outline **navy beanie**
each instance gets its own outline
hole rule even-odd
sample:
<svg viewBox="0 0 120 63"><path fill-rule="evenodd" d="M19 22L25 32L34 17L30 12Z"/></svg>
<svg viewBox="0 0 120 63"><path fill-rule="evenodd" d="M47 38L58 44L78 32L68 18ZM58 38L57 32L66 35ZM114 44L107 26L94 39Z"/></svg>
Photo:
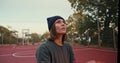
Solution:
<svg viewBox="0 0 120 63"><path fill-rule="evenodd" d="M48 28L50 32L51 27L56 20L59 19L63 19L63 20L65 19L60 16L51 16L53 17L49 17L47 18Z"/></svg>

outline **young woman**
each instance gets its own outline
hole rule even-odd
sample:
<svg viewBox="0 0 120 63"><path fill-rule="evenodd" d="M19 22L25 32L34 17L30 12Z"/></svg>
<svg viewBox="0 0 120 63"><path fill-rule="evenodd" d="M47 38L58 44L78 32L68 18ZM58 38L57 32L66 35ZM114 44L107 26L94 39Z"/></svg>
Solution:
<svg viewBox="0 0 120 63"><path fill-rule="evenodd" d="M66 37L66 24L64 19L60 16L54 16L47 18L48 28L50 32L50 37L44 44L40 45L41 46L37 49L36 54L37 63L75 63L74 59L74 55L72 49L72 48L66 41L65 43Z"/></svg>

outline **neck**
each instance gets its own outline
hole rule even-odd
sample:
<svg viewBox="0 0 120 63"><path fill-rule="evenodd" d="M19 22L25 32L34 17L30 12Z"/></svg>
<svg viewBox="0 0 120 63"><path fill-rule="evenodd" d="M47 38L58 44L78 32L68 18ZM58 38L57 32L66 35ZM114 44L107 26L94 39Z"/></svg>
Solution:
<svg viewBox="0 0 120 63"><path fill-rule="evenodd" d="M61 35L59 36L58 37L58 38L54 40L57 45L62 46L63 46L62 37L62 35Z"/></svg>

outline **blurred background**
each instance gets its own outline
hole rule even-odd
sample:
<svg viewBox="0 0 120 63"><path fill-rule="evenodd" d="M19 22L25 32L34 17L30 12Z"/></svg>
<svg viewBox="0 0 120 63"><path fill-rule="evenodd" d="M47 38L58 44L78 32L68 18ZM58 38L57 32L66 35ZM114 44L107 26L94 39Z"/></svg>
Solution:
<svg viewBox="0 0 120 63"><path fill-rule="evenodd" d="M0 46L3 45L38 45L44 42L49 36L49 31L48 31L46 18L50 16L57 15L59 15L66 19L67 27L67 41L74 45L84 46L91 47L110 48L116 50L117 50L118 46L118 18L119 12L118 14L119 9L118 8L119 0L76 0L49 0L51 1L45 0L4 0L0 0L0 42Z"/></svg>

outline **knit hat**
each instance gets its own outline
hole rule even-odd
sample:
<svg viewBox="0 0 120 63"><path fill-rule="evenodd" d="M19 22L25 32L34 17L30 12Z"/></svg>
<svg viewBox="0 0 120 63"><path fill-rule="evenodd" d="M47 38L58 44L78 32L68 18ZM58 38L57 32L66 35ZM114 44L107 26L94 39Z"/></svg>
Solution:
<svg viewBox="0 0 120 63"><path fill-rule="evenodd" d="M50 32L51 27L56 20L59 19L63 19L63 20L65 19L60 16L51 16L53 17L49 17L47 18L48 28Z"/></svg>

